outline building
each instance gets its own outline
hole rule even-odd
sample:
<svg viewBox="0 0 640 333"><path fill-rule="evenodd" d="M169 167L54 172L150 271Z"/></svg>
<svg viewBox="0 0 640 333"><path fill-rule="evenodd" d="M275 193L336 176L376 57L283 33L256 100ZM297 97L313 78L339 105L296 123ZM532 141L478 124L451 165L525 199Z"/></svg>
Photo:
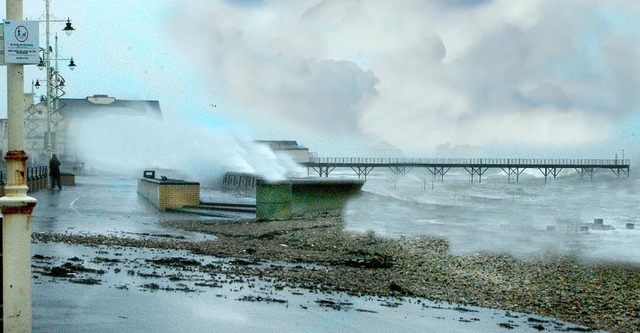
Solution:
<svg viewBox="0 0 640 333"><path fill-rule="evenodd" d="M280 152L291 156L294 161L300 163L308 162L310 156L309 149L305 147L298 144L297 141L275 140L276 141L268 140L257 140L256 143L268 145L271 150L276 153Z"/></svg>
<svg viewBox="0 0 640 333"><path fill-rule="evenodd" d="M159 101L155 100L121 100L105 95L95 95L84 98L61 98L55 101L52 109L51 126L52 153L57 154L63 165L72 169L83 168L83 162L79 160L72 146L73 137L68 131L71 123L78 119L97 118L108 115L162 117ZM48 164L47 153L47 145L48 141L47 126L46 101L42 100L38 104L33 103L34 93L25 94L25 150L29 156L29 163L33 164L44 165ZM7 138L6 119L0 119L0 144L3 154L7 149Z"/></svg>
<svg viewBox="0 0 640 333"><path fill-rule="evenodd" d="M291 157L295 162L300 163L308 162L311 155L308 148L300 145L296 141L270 140L256 140L255 143L268 146L274 153L282 153ZM245 173L232 171L228 171L223 178L221 184L224 188L231 188L242 191L245 190L255 191L258 181L263 180L262 176L252 173Z"/></svg>

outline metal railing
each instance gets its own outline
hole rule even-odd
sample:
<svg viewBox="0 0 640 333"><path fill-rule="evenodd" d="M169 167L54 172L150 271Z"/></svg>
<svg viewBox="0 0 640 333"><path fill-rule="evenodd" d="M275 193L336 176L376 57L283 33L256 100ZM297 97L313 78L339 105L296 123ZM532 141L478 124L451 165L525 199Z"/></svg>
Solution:
<svg viewBox="0 0 640 333"><path fill-rule="evenodd" d="M412 165L416 166L425 165L450 166L462 165L495 166L551 166L562 167L585 166L613 167L630 165L630 159L535 159L513 158L370 158L348 157L309 157L309 164L350 164L355 165L359 164L364 165Z"/></svg>
<svg viewBox="0 0 640 333"><path fill-rule="evenodd" d="M39 179L46 178L48 173L48 167L46 166L34 166L30 167L27 167L26 172L26 177L27 181ZM0 170L0 185L6 185L6 170Z"/></svg>

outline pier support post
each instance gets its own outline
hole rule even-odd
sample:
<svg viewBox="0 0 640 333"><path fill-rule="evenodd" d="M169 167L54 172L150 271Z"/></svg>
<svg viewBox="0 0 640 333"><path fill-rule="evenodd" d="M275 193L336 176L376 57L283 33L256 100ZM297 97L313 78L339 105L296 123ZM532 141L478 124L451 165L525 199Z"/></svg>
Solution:
<svg viewBox="0 0 640 333"><path fill-rule="evenodd" d="M311 166L311 170L312 169L319 174L319 177L324 177L328 178L329 173L335 169L335 167L321 166L315 167Z"/></svg>
<svg viewBox="0 0 640 333"><path fill-rule="evenodd" d="M509 184L511 180L511 176L514 175L516 176L516 182L519 182L519 175L526 169L524 168L514 167L508 166L510 167L501 167L501 168L508 176L508 182Z"/></svg>
<svg viewBox="0 0 640 333"><path fill-rule="evenodd" d="M627 168L620 167L611 168L611 169L614 174L616 174L617 178L620 178L620 173L625 174L629 177L629 169Z"/></svg>
<svg viewBox="0 0 640 333"><path fill-rule="evenodd" d="M412 168L413 167L401 166L396 166L392 167L389 167L393 174L393 179L394 189L395 189L397 185L397 181L400 176L404 175L409 172Z"/></svg>
<svg viewBox="0 0 640 333"><path fill-rule="evenodd" d="M368 167L366 166L362 167L360 166L354 167L352 165L351 169L358 174L358 179L360 179L363 175L365 180L370 172L375 168L373 167Z"/></svg>
<svg viewBox="0 0 640 333"><path fill-rule="evenodd" d="M471 183L474 183L474 175L478 175L478 183L482 183L482 177L484 173L488 170L488 166L484 168L480 166L476 167L477 166L471 166L470 168L466 167L463 168L470 174L470 179Z"/></svg>
<svg viewBox="0 0 640 333"><path fill-rule="evenodd" d="M540 172L541 171L545 178L545 182L547 182L548 175L552 175L554 178L555 179L560 172L561 172L563 168L553 167L545 167L543 168L539 168Z"/></svg>
<svg viewBox="0 0 640 333"><path fill-rule="evenodd" d="M448 168L435 166L433 167L427 167L427 170L432 174L434 181L438 175L439 177L440 175L440 181L443 182L444 180L444 175L452 168L450 167L446 167Z"/></svg>
<svg viewBox="0 0 640 333"><path fill-rule="evenodd" d="M592 167L584 167L580 168L576 168L576 170L580 175L583 180L585 175L589 175L589 176L592 182L593 180L593 176L596 170Z"/></svg>
<svg viewBox="0 0 640 333"><path fill-rule="evenodd" d="M437 170L436 172L436 167L428 167L426 168L432 176L432 179L435 179L436 178Z"/></svg>

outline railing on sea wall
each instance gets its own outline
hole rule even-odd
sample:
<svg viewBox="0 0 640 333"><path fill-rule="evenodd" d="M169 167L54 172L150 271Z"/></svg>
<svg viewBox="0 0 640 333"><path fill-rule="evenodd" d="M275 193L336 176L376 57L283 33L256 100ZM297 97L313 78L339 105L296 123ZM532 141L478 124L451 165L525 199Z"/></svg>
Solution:
<svg viewBox="0 0 640 333"><path fill-rule="evenodd" d="M33 166L27 167L26 174L26 178L27 182L37 180L46 179L48 172L48 166ZM6 170L0 170L0 185L6 185ZM33 190L34 189L39 189L34 186ZM32 190L32 188L29 189Z"/></svg>

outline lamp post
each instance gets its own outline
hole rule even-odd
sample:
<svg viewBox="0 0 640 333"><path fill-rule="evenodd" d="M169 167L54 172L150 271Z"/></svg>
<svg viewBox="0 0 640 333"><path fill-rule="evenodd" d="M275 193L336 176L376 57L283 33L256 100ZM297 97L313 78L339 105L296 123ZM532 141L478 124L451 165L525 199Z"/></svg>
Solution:
<svg viewBox="0 0 640 333"><path fill-rule="evenodd" d="M47 140L46 148L47 150L47 159L50 159L55 147L53 144L52 135L52 124L56 124L56 132L57 130L57 125L62 119L54 121L54 116L62 117L62 115L59 111L59 98L66 94L63 89L66 81L59 71L59 60L69 61L69 69L74 70L77 66L73 58L60 58L58 51L58 37L56 33L55 37L54 60L54 67L46 66L51 62L47 56L47 49L41 49L43 53L41 60L38 66L41 70L47 67L47 91L45 96L46 104L47 128L46 134ZM41 87L40 80L36 80L34 87L37 89ZM68 19L66 29L70 27L70 23Z"/></svg>
<svg viewBox="0 0 640 333"><path fill-rule="evenodd" d="M45 25L46 43L43 56L43 60L39 66L42 70L42 65L46 67L47 86L46 93L46 113L47 131L46 158L48 162L51 158L53 149L52 140L52 127L51 129L52 121L52 100L53 84L52 79L54 75L58 75L57 60L56 61L56 66L55 71L51 66L50 26L51 22L65 22L65 28L62 30L69 36L75 29L72 27L70 19L64 20L52 20L50 17L50 0L45 0ZM71 59L70 68L73 70L76 66L72 58ZM56 60L57 58L57 34L56 36ZM56 106L56 112L57 110L57 104Z"/></svg>
<svg viewBox="0 0 640 333"><path fill-rule="evenodd" d="M27 196L28 188L26 182L26 164L27 156L24 150L24 64L8 63L7 68L7 101L8 123L8 151L5 157L7 174L7 182L5 188L5 196L0 199L0 206L3 217L2 226L2 296L3 328L4 332L31 332L32 308L31 281L31 231L30 226L31 214L36 204L36 199ZM6 7L7 20L23 20L23 0L6 0Z"/></svg>
<svg viewBox="0 0 640 333"><path fill-rule="evenodd" d="M53 147L52 144L51 123L52 113L51 107L52 101L53 84L52 79L54 75L57 75L58 69L57 63L58 59L58 50L57 43L58 39L56 33L55 41L56 48L55 55L56 59L55 64L55 71L51 65L51 56L50 33L50 24L53 22L65 22L65 26L63 30L69 37L75 29L72 26L70 19L64 20L52 20L50 17L50 0L45 0L45 25L46 43L43 57L44 59L43 64L47 70L46 74L47 80L46 107L47 123L47 143L46 147L47 155L47 160L51 159ZM76 66L72 57L69 67L73 70Z"/></svg>
<svg viewBox="0 0 640 333"><path fill-rule="evenodd" d="M54 109L51 115L52 119L55 115L57 119L52 121L55 125L55 131L58 135L58 123L63 120L63 116L59 109L59 98L65 95L64 89L62 89L65 85L65 80L59 73L58 60L70 60L69 67L72 71L75 69L76 65L73 58L67 59L63 59L59 58L58 49L58 37L56 32L55 39L55 59L54 78L52 83L54 90ZM65 29L69 28L72 29L70 21L68 19ZM50 135L49 137L49 142L52 142ZM71 31L67 31L68 35L70 35Z"/></svg>

